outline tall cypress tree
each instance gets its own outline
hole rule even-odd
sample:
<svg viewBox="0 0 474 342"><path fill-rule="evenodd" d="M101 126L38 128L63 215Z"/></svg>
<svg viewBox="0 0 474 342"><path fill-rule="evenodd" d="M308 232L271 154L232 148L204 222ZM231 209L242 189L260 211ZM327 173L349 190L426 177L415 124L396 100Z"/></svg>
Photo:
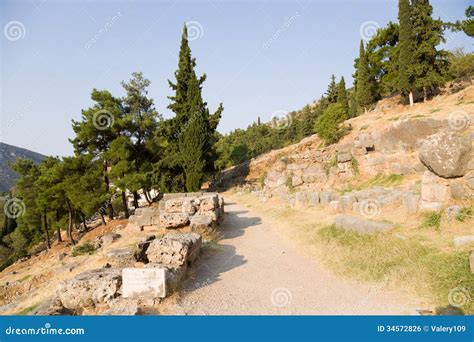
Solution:
<svg viewBox="0 0 474 342"><path fill-rule="evenodd" d="M344 77L341 77L341 79L338 85L337 102L341 104L343 107L343 109L347 114L349 110L349 105L346 87Z"/></svg>
<svg viewBox="0 0 474 342"><path fill-rule="evenodd" d="M424 98L425 102L431 90L436 88L444 82L443 75L447 68L447 56L446 52L442 50L438 51L436 48L443 40L443 33L442 22L439 20L433 20L432 15L433 10L428 0L413 0L411 11L412 32L414 41L413 62L413 75L415 88L423 91Z"/></svg>
<svg viewBox="0 0 474 342"><path fill-rule="evenodd" d="M413 92L414 88L413 73L413 61L414 41L411 17L411 8L409 0L399 0L399 12L398 16L399 20L399 58L398 62L399 66L398 79L398 88L402 95L403 96L408 96L409 98L410 105L413 106Z"/></svg>
<svg viewBox="0 0 474 342"><path fill-rule="evenodd" d="M370 77L368 60L366 55L363 41L361 39L360 46L360 53L358 62L357 73L357 80L356 95L358 106L366 110L369 105L373 103L374 99Z"/></svg>
<svg viewBox="0 0 474 342"><path fill-rule="evenodd" d="M335 80L335 76L334 74L331 76L331 80L328 86L328 88L325 95L329 103L330 104L335 103L337 102L338 92L338 87Z"/></svg>

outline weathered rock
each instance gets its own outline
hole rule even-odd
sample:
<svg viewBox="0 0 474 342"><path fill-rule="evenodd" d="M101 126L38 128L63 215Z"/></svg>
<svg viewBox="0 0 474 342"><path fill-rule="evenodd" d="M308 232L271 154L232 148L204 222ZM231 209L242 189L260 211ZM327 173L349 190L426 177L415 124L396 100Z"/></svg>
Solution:
<svg viewBox="0 0 474 342"><path fill-rule="evenodd" d="M309 192L306 194L307 200L308 205L313 206L315 206L319 204L319 193L317 192Z"/></svg>
<svg viewBox="0 0 474 342"><path fill-rule="evenodd" d="M103 315L126 316L132 316L140 314L139 313L138 299L129 298L116 298L108 302L109 309L101 313Z"/></svg>
<svg viewBox="0 0 474 342"><path fill-rule="evenodd" d="M180 266L170 266L154 263L150 263L145 266L145 268L161 268L165 270L166 286L167 290L173 290L177 289L186 276L187 268L187 263Z"/></svg>
<svg viewBox="0 0 474 342"><path fill-rule="evenodd" d="M68 309L75 310L81 310L88 307L93 307L101 303L105 303L118 296L122 283L121 270L116 268L108 268L106 269L96 269L82 273L71 279L67 280L61 284L57 294L63 306Z"/></svg>
<svg viewBox="0 0 474 342"><path fill-rule="evenodd" d="M302 177L295 175L292 178L292 185L294 186L298 186L302 184L303 184L303 182Z"/></svg>
<svg viewBox="0 0 474 342"><path fill-rule="evenodd" d="M190 225L193 232L201 232L206 231L213 228L215 222L211 216L209 215L195 215L191 218L190 223Z"/></svg>
<svg viewBox="0 0 474 342"><path fill-rule="evenodd" d="M444 210L444 211L449 223L452 219L453 219L461 212L462 208L461 206L457 205L451 205Z"/></svg>
<svg viewBox="0 0 474 342"><path fill-rule="evenodd" d="M356 196L349 194L347 194L340 197L339 200L342 211L347 211L352 209L353 205L353 203L357 202L357 200Z"/></svg>
<svg viewBox="0 0 474 342"><path fill-rule="evenodd" d="M450 192L449 191L449 183L444 179L437 176L430 171L426 171L422 176L421 199L419 209L424 210L439 211L442 207L444 203L448 200Z"/></svg>
<svg viewBox="0 0 474 342"><path fill-rule="evenodd" d="M419 154L420 161L432 172L441 177L445 178L462 177L467 171L467 167L471 157L472 147L469 139L455 132L443 131L430 136L425 140L420 149Z"/></svg>
<svg viewBox="0 0 474 342"><path fill-rule="evenodd" d="M93 244L96 249L106 246L110 245L111 244L120 238L121 236L120 234L114 233L113 232L98 237L95 239Z"/></svg>
<svg viewBox="0 0 474 342"><path fill-rule="evenodd" d="M150 235L146 236L138 242L133 251L133 256L135 260L139 262L148 263L148 259L146 253L147 250L151 243L156 237L153 235Z"/></svg>
<svg viewBox="0 0 474 342"><path fill-rule="evenodd" d="M185 213L173 213L161 212L159 218L159 224L161 227L168 228L177 228L185 226L189 223L189 215Z"/></svg>
<svg viewBox="0 0 474 342"><path fill-rule="evenodd" d="M451 197L456 200L461 200L465 199L466 195L466 190L465 192L464 186L461 182L458 182L450 184L450 189Z"/></svg>
<svg viewBox="0 0 474 342"><path fill-rule="evenodd" d="M417 212L418 210L420 200L420 196L416 194L408 193L403 196L403 205L407 211L409 213L413 214Z"/></svg>
<svg viewBox="0 0 474 342"><path fill-rule="evenodd" d="M193 215L196 211L197 204L195 202L193 198L187 197L182 197L180 198L170 199L165 202L165 211L168 213L183 213L191 215Z"/></svg>
<svg viewBox="0 0 474 342"><path fill-rule="evenodd" d="M166 297L166 272L164 268L156 268L125 268L122 270L123 286L123 298L162 298Z"/></svg>
<svg viewBox="0 0 474 342"><path fill-rule="evenodd" d="M319 198L320 196L320 204L323 206L328 206L331 201L332 201L333 197L333 196L332 192L324 191L322 193L321 191Z"/></svg>
<svg viewBox="0 0 474 342"><path fill-rule="evenodd" d="M337 162L340 163L344 163L349 162L353 159L352 158L351 152L346 150L341 150L343 151L338 151L337 156Z"/></svg>
<svg viewBox="0 0 474 342"><path fill-rule="evenodd" d="M461 246L473 244L474 246L474 235L469 235L467 236L459 236L454 238L453 241L454 246L458 248L459 247L463 247Z"/></svg>
<svg viewBox="0 0 474 342"><path fill-rule="evenodd" d="M200 212L207 211L211 211L218 207L219 205L219 201L218 196L217 194L214 194L210 195L205 195L199 198L199 210Z"/></svg>
<svg viewBox="0 0 474 342"><path fill-rule="evenodd" d="M32 315L49 316L53 316L66 315L70 316L75 315L75 311L65 308L61 302L59 298L55 297L40 304L36 309L31 312Z"/></svg>
<svg viewBox="0 0 474 342"><path fill-rule="evenodd" d="M158 263L168 266L180 266L188 262L193 262L197 257L201 248L202 240L200 235L195 233L170 233L158 240L153 241L146 252L149 262Z"/></svg>
<svg viewBox="0 0 474 342"><path fill-rule="evenodd" d="M120 248L111 250L107 252L106 256L109 258L114 259L118 264L123 265L127 265L132 263L135 262L134 255L134 251L132 248L124 247L125 248Z"/></svg>
<svg viewBox="0 0 474 342"><path fill-rule="evenodd" d="M361 219L356 217L345 215L340 215L335 218L335 224L336 228L345 230L350 231L354 231L363 234L371 234L386 231L392 229L395 225L388 223L375 222Z"/></svg>

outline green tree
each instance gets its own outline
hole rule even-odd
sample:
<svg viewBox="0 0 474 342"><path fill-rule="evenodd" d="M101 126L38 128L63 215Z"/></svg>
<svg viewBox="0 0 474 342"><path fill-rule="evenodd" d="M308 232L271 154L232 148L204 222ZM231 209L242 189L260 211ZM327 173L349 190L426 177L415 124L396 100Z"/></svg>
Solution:
<svg viewBox="0 0 474 342"><path fill-rule="evenodd" d="M345 112L348 113L349 111L349 105L346 87L344 77L341 77L341 79L338 85L337 102L341 104Z"/></svg>
<svg viewBox="0 0 474 342"><path fill-rule="evenodd" d="M414 101L413 97L414 85L413 60L414 47L415 41L413 33L413 29L411 13L411 8L409 0L399 0L399 11L398 15L399 21L399 45L398 76L398 89L403 96L408 96L410 105L413 106Z"/></svg>
<svg viewBox="0 0 474 342"><path fill-rule="evenodd" d="M368 60L366 55L363 41L361 39L360 46L360 52L359 56L357 69L356 92L356 97L358 105L366 111L369 105L373 104L374 98L372 85L372 81L370 77Z"/></svg>
<svg viewBox="0 0 474 342"><path fill-rule="evenodd" d="M315 131L318 135L327 145L332 144L338 141L343 135L343 131L340 126L342 122L348 119L348 116L342 105L340 103L330 104L322 114L316 121L315 127Z"/></svg>
<svg viewBox="0 0 474 342"><path fill-rule="evenodd" d="M468 19L464 20L462 23L462 28L466 35L471 36L469 37L474 37L474 6L470 6L466 9L465 14Z"/></svg>
<svg viewBox="0 0 474 342"><path fill-rule="evenodd" d="M336 83L335 79L335 75L334 74L331 76L331 80L328 86L328 88L325 94L325 98L326 98L329 104L335 103L337 102L338 94L338 86Z"/></svg>

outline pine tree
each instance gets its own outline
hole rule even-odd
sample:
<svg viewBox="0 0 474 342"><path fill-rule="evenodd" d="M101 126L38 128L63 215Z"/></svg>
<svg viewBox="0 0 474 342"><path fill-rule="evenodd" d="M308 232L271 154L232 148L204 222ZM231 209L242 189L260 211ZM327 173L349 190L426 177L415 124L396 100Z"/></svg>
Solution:
<svg viewBox="0 0 474 342"><path fill-rule="evenodd" d="M341 79L338 85L337 102L341 104L343 108L343 109L347 114L349 111L349 105L346 87L344 77L341 77Z"/></svg>
<svg viewBox="0 0 474 342"><path fill-rule="evenodd" d="M415 88L423 91L424 100L426 101L431 90L436 88L444 82L444 75L447 69L447 53L444 51L439 51L435 48L444 41L443 36L442 22L439 20L433 20L432 15L433 10L428 0L414 0L411 7L412 13L411 18L412 30L412 34L414 41L413 58L413 75Z"/></svg>
<svg viewBox="0 0 474 342"><path fill-rule="evenodd" d="M334 73L331 77L331 80L328 86L328 88L325 94L325 96L329 104L335 103L337 102L338 92L338 87L335 80L335 76Z"/></svg>
<svg viewBox="0 0 474 342"><path fill-rule="evenodd" d="M372 91L372 83L370 78L368 61L365 53L364 44L361 39L360 46L360 53L358 62L357 73L357 79L356 96L358 105L366 111L368 106L373 103L374 97Z"/></svg>
<svg viewBox="0 0 474 342"><path fill-rule="evenodd" d="M410 106L413 106L414 99L413 98L414 83L413 70L413 60L414 42L411 13L411 8L409 0L399 0L399 12L398 16L399 20L399 55L398 64L399 68L398 75L398 88L402 96L408 96L409 98Z"/></svg>

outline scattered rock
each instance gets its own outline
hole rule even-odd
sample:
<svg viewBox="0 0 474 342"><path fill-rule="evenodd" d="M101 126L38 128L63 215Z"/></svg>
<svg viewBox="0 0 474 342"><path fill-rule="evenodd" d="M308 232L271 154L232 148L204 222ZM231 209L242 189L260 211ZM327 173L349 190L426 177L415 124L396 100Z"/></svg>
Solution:
<svg viewBox="0 0 474 342"><path fill-rule="evenodd" d="M155 240L151 243L146 252L149 262L158 263L165 265L176 266L180 266L188 262L193 262L197 257L201 248L202 240L200 235L195 233L169 233L159 240Z"/></svg>
<svg viewBox="0 0 474 342"><path fill-rule="evenodd" d="M177 228L185 226L189 223L189 215L185 213L173 213L161 212L159 218L160 226L166 228Z"/></svg>
<svg viewBox="0 0 474 342"><path fill-rule="evenodd" d="M419 155L420 161L431 171L440 177L447 178L462 177L467 171L467 167L471 157L472 147L469 139L455 132L444 131L432 135L425 140L420 148Z"/></svg>
<svg viewBox="0 0 474 342"><path fill-rule="evenodd" d="M121 270L116 268L110 268L106 269L97 269L84 272L62 283L58 291L58 297L64 307L73 310L81 310L84 308L93 307L102 303L106 303L110 300L118 296L122 282Z"/></svg>
<svg viewBox="0 0 474 342"><path fill-rule="evenodd" d="M109 301L108 306L109 304L109 309L103 312L102 315L108 315L129 316L139 315L139 308L137 299L129 298L116 298Z"/></svg>
<svg viewBox="0 0 474 342"><path fill-rule="evenodd" d="M335 218L335 224L336 228L351 231L353 231L364 234L371 234L386 231L391 229L395 226L393 224L389 223L374 222L347 215L340 215Z"/></svg>
<svg viewBox="0 0 474 342"><path fill-rule="evenodd" d="M421 197L420 206L420 210L435 211L440 211L444 203L448 200L449 196L449 185L448 181L444 179L437 176L430 171L426 171L422 177Z"/></svg>
<svg viewBox="0 0 474 342"><path fill-rule="evenodd" d="M93 244L96 249L98 249L102 247L107 246L111 244L117 240L121 237L121 235L116 233L109 233L98 237L95 239Z"/></svg>
<svg viewBox="0 0 474 342"><path fill-rule="evenodd" d="M203 232L213 228L214 222L212 217L208 215L195 215L191 218L190 223L190 225L193 232Z"/></svg>
<svg viewBox="0 0 474 342"><path fill-rule="evenodd" d="M467 236L459 236L454 238L453 241L454 246L457 248L467 245L474 244L474 235L469 235Z"/></svg>

